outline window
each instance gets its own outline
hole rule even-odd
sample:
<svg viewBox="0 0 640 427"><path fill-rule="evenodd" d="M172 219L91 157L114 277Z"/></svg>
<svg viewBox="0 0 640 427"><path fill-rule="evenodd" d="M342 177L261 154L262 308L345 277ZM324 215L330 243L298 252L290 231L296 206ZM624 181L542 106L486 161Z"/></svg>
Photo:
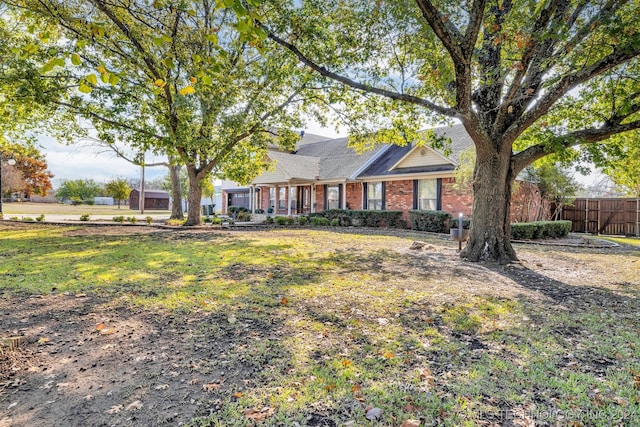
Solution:
<svg viewBox="0 0 640 427"><path fill-rule="evenodd" d="M297 201L296 200L296 187L290 187L290 194L289 198L290 202L290 205L292 212L295 212L297 208L296 205Z"/></svg>
<svg viewBox="0 0 640 427"><path fill-rule="evenodd" d="M383 182L378 182L376 183L367 183L367 206L367 210L384 210L383 197Z"/></svg>
<svg viewBox="0 0 640 427"><path fill-rule="evenodd" d="M270 187L269 190L269 204L268 209L270 209L275 208L276 190L276 188L274 187Z"/></svg>
<svg viewBox="0 0 640 427"><path fill-rule="evenodd" d="M337 185L333 186L326 186L326 209L340 209L340 187Z"/></svg>
<svg viewBox="0 0 640 427"><path fill-rule="evenodd" d="M425 179L421 180L418 180L417 191L417 208L420 210L438 210L438 184L437 179Z"/></svg>
<svg viewBox="0 0 640 427"><path fill-rule="evenodd" d="M278 208L279 210L283 210L287 209L286 202L286 187L279 187L278 190Z"/></svg>

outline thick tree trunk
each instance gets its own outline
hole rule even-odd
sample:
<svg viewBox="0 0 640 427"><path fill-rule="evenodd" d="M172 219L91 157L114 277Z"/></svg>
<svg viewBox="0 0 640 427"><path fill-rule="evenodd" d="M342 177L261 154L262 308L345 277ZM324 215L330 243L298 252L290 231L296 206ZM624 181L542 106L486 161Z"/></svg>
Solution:
<svg viewBox="0 0 640 427"><path fill-rule="evenodd" d="M182 207L182 196L181 192L179 175L180 167L179 165L169 165L169 173L171 185L171 196L173 201L172 208L171 219L176 219L180 220L184 218L184 215Z"/></svg>
<svg viewBox="0 0 640 427"><path fill-rule="evenodd" d="M471 225L469 241L460 256L473 261L497 261L504 264L517 259L515 252L510 242L510 209L512 185L515 178L511 172L510 149L498 152L494 149L489 149L477 147L477 156L474 174L473 186L474 192L473 218Z"/></svg>
<svg viewBox="0 0 640 427"><path fill-rule="evenodd" d="M185 224L187 226L201 225L201 206L202 190L201 179L193 166L187 165L187 168L189 180L188 205L187 220Z"/></svg>

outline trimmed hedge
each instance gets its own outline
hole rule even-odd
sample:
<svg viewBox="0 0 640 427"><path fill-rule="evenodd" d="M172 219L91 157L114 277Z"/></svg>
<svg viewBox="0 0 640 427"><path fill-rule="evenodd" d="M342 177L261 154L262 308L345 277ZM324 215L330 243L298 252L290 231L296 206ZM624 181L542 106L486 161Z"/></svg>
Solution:
<svg viewBox="0 0 640 427"><path fill-rule="evenodd" d="M559 238L567 236L571 229L572 225L571 221L537 221L539 222L521 223L511 223L511 238L514 240L528 240L550 238Z"/></svg>
<svg viewBox="0 0 640 427"><path fill-rule="evenodd" d="M408 210L409 220L410 229L421 231L425 231L439 233L446 233L449 229L449 224L451 221L451 215L447 212L443 211L421 210Z"/></svg>
<svg viewBox="0 0 640 427"><path fill-rule="evenodd" d="M342 226L386 227L397 228L405 228L406 224L402 217L402 211L395 211L387 210L383 211L375 210L353 210L332 209L309 214L312 224L319 225L314 222L314 218L325 218L330 222Z"/></svg>

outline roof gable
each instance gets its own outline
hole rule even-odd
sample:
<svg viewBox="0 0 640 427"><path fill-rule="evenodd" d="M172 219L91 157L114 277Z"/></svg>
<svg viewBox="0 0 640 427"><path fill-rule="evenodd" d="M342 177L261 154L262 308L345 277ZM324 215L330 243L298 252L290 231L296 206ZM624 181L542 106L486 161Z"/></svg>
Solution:
<svg viewBox="0 0 640 427"><path fill-rule="evenodd" d="M429 147L423 146L415 146L402 158L394 165L389 170L410 168L432 166L455 164L452 160L444 156L444 154L440 153Z"/></svg>

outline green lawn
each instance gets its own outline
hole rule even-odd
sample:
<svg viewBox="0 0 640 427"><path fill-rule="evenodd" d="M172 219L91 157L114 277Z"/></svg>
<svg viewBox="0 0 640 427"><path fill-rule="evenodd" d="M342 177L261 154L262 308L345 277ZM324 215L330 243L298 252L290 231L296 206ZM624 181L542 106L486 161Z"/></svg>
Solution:
<svg viewBox="0 0 640 427"><path fill-rule="evenodd" d="M209 417L193 418L192 426L254 426L251 408L271 408L255 415L265 426L304 424L312 414L322 414L336 426L355 419L355 425L370 425L364 416L369 406L383 409L378 426L399 426L408 419L420 420L423 425L467 426L500 424L509 418L518 425L564 425L581 426L640 425L640 258L630 253L562 252L554 248L518 247L522 266L473 265L459 261L453 243L433 240L433 247L420 252L407 250L412 238L309 230L287 230L223 233L162 232L126 235L106 233L97 237L83 229L33 225L0 225L0 292L5 298L54 292L93 294L111 299L110 304L143 307L181 317L208 315L224 321L192 331L199 340L214 339L221 331L253 325L261 339L245 334L224 356L229 362L256 370L251 386L239 384L235 394L211 392L219 402L218 410Z"/></svg>

